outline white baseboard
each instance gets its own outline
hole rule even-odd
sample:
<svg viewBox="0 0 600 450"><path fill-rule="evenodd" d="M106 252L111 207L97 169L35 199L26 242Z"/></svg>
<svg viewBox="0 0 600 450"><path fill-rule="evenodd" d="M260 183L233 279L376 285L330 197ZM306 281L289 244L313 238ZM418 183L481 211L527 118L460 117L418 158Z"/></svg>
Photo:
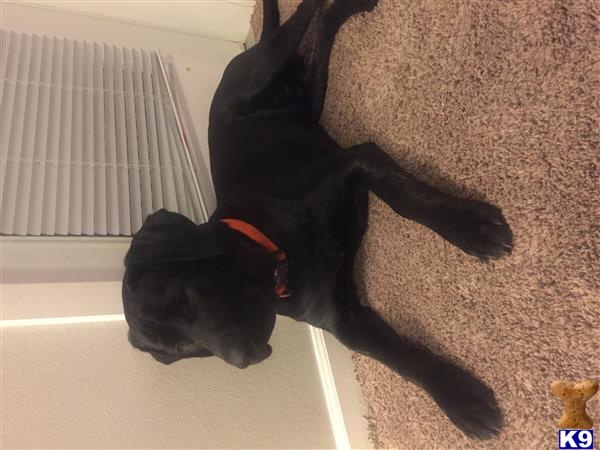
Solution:
<svg viewBox="0 0 600 450"><path fill-rule="evenodd" d="M368 424L366 418L366 408L363 401L360 387L354 376L354 367L351 358L351 352L337 341L332 335L314 327L309 326L327 406L337 450L362 449L373 449L373 445L368 438Z"/></svg>

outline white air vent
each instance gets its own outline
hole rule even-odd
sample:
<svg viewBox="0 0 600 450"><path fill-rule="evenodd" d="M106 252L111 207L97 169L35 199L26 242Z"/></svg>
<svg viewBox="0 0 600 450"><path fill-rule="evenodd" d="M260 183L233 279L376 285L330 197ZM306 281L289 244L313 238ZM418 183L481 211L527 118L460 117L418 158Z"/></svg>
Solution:
<svg viewBox="0 0 600 450"><path fill-rule="evenodd" d="M0 110L1 115L0 158L1 235L14 236L130 236L138 230L147 215L163 207L183 214L198 223L206 221L206 214L161 59L157 52L118 47L111 45L4 31L1 35Z"/></svg>

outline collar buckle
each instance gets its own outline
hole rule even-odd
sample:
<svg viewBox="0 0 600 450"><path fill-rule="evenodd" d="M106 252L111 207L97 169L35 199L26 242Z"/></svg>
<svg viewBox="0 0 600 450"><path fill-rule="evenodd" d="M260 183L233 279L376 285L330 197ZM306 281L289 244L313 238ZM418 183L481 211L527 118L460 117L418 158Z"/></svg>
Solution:
<svg viewBox="0 0 600 450"><path fill-rule="evenodd" d="M273 276L275 286L274 290L278 297L282 298L289 297L292 293L287 289L288 277L288 272L289 268L287 259L279 260Z"/></svg>

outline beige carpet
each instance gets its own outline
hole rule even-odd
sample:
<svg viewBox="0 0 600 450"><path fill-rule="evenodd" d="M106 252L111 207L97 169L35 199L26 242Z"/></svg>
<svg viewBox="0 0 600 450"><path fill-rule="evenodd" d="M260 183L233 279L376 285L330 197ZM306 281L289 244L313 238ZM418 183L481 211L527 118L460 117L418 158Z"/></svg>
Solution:
<svg viewBox="0 0 600 450"><path fill-rule="evenodd" d="M466 439L445 417L428 396L381 365L357 354L356 370L368 407L372 439L379 448L425 449L434 448L557 448L555 425L562 407L549 393L548 385L556 379L600 378L600 2L596 0L451 1L382 0L373 13L352 18L338 35L330 66L330 85L321 124L343 146L370 140L377 142L415 175L456 194L486 199L502 208L514 232L516 246L512 257L487 265L461 253L426 228L399 218L377 198L372 202L370 225L356 273L369 304L399 331L464 364L494 387L507 423L498 439L481 443ZM600 426L600 393L587 407ZM283 19L295 9L298 1L280 1ZM259 31L260 14L255 14L252 25Z"/></svg>

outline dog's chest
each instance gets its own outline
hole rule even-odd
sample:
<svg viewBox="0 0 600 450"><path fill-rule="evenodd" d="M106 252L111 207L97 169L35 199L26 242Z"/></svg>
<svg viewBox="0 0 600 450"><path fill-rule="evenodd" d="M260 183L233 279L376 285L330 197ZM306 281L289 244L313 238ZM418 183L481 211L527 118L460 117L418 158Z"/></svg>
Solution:
<svg viewBox="0 0 600 450"><path fill-rule="evenodd" d="M329 243L321 243L316 245L301 259L290 258L289 263L289 272L290 280L289 287L293 294L288 305L282 313L292 316L297 320L305 321L317 326L324 326L320 322L330 316L327 311L331 308L336 279L343 261L344 255L337 246Z"/></svg>

